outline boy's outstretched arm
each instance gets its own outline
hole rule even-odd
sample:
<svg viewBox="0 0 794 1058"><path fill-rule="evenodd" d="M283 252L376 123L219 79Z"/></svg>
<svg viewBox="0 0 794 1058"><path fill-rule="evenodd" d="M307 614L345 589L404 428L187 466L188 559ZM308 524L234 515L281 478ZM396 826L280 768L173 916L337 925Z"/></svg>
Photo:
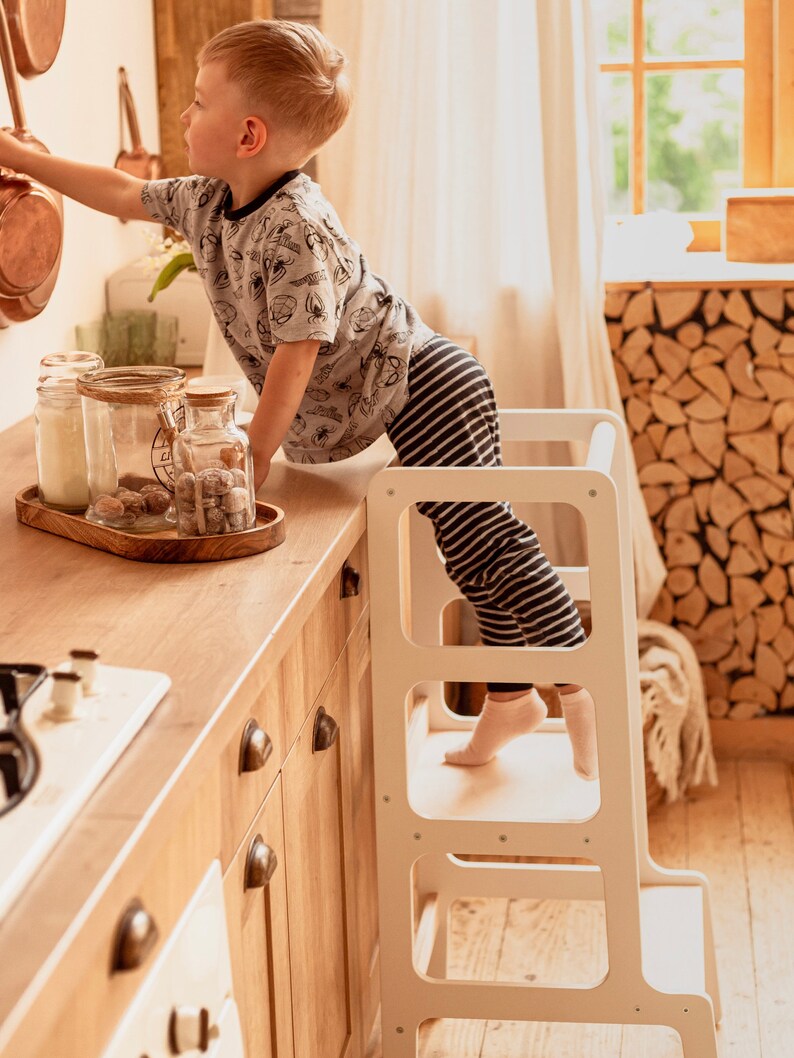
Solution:
<svg viewBox="0 0 794 1058"><path fill-rule="evenodd" d="M127 220L153 220L141 203L140 195L144 182L114 168L84 164L44 153L21 143L7 132L0 130L0 165L31 177L58 192L96 210Z"/></svg>
<svg viewBox="0 0 794 1058"><path fill-rule="evenodd" d="M252 451L254 467L254 486L256 492L267 478L272 460L297 412L311 378L320 344L317 339L279 344L267 371L265 381L256 411L248 430Z"/></svg>

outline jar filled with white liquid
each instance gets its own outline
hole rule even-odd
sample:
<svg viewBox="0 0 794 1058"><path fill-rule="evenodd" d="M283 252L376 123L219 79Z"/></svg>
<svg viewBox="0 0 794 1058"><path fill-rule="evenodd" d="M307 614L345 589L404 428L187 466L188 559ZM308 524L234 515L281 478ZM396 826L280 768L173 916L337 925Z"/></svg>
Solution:
<svg viewBox="0 0 794 1058"><path fill-rule="evenodd" d="M103 368L102 359L95 353L79 351L48 354L40 361L35 414L38 485L39 500L46 506L65 512L84 512L88 505L89 497L81 397L76 391L76 378L82 372Z"/></svg>
<svg viewBox="0 0 794 1058"><path fill-rule="evenodd" d="M84 512L88 505L89 497L81 399L75 388L74 380L66 379L49 379L37 387L37 403L35 409L35 430L39 501L48 507L65 512Z"/></svg>

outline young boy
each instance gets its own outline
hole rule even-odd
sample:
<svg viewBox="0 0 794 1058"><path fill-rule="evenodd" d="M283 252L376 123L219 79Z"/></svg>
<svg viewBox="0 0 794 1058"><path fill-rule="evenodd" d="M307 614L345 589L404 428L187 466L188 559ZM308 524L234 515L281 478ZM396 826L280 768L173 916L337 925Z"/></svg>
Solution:
<svg viewBox="0 0 794 1058"><path fill-rule="evenodd" d="M215 316L232 351L261 397L249 430L257 488L266 480L274 453L281 445L290 461L323 463L351 457L386 431L404 466L500 466L501 460L497 410L490 381L475 358L431 330L385 280L374 273L319 188L299 170L342 125L352 103L343 54L311 25L264 19L233 26L214 37L199 53L195 98L182 116L191 177L145 183L123 172L44 155L0 133L0 163L32 177L92 208L126 219L159 221L182 233L190 243ZM426 503L419 507L431 520L451 578L474 606L484 644L575 646L585 638L574 604L542 552L534 532L514 516L508 503ZM547 708L533 686L490 683L484 707L470 741L447 754L449 764L484 765L508 741L539 726ZM564 684L560 696L579 776L596 778L594 702L586 689Z"/></svg>

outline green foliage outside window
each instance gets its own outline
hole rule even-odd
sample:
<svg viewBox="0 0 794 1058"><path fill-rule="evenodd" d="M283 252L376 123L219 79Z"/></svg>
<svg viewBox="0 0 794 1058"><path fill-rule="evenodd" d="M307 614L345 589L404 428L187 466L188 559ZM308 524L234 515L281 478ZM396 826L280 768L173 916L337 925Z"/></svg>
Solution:
<svg viewBox="0 0 794 1058"><path fill-rule="evenodd" d="M719 210L721 190L741 184L740 142L743 77L739 70L683 70L646 76L647 179L647 208L692 213ZM616 212L630 210L630 81L627 75L606 74L610 80L608 109L609 127L607 168L610 209ZM629 46L629 25L627 16L612 19L607 28L608 54L626 53ZM686 54L690 30L685 30L676 41L675 54ZM653 54L654 24L647 23L648 50Z"/></svg>

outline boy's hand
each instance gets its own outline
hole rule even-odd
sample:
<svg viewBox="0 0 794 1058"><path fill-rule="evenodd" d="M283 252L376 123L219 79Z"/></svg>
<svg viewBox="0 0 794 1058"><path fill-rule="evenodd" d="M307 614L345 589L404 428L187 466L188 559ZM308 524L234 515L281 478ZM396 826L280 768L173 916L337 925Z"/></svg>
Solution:
<svg viewBox="0 0 794 1058"><path fill-rule="evenodd" d="M261 456L254 455L254 492L256 493L265 482L269 474L271 465L271 461Z"/></svg>
<svg viewBox="0 0 794 1058"><path fill-rule="evenodd" d="M25 155L26 148L20 143L18 139L5 129L0 129L0 166L17 171L22 171L24 167L23 159Z"/></svg>

